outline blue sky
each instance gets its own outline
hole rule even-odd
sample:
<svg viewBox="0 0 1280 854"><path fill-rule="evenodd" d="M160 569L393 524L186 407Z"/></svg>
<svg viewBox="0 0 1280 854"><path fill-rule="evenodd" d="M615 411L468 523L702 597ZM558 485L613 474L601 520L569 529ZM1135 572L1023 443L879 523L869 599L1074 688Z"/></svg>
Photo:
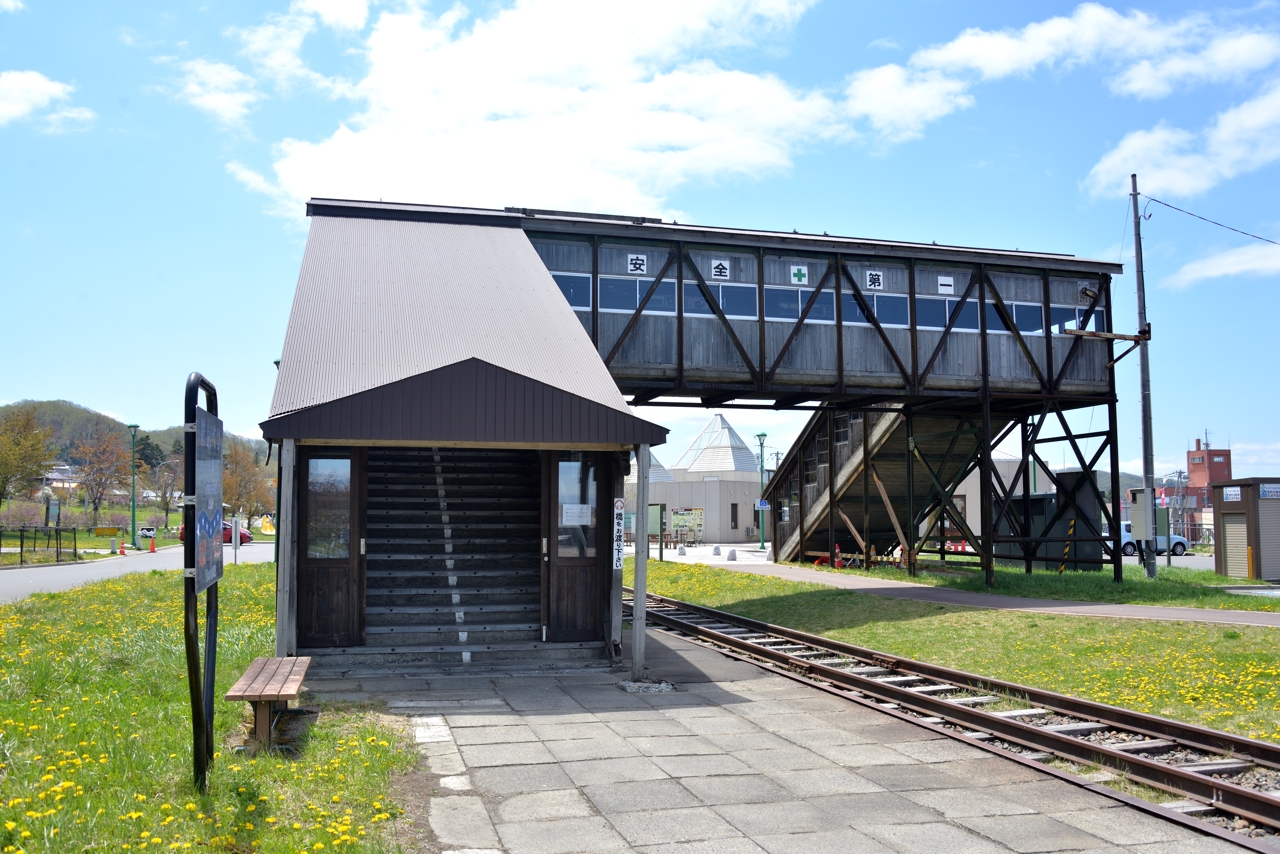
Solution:
<svg viewBox="0 0 1280 854"><path fill-rule="evenodd" d="M1247 5L897 2L881 4L795 0L652 0L635 4L556 1L446 3L346 0L85 3L0 0L0 247L5 351L0 400L66 398L154 429L180 422L184 375L197 368L216 381L228 429L252 435L267 409L306 232L303 201L311 195L626 212L713 224L1063 252L1125 262L1127 272L1116 283L1117 327L1135 327L1131 227L1123 185L1134 170L1151 196L1280 241L1280 8L1270 2ZM1266 379L1279 304L1280 249L1152 205L1144 226L1159 474L1181 466L1188 443L1208 428L1215 445L1232 444L1238 476L1280 471L1279 407ZM1136 357L1118 366L1123 468L1139 469ZM785 449L802 419L794 414L729 413L742 436L768 430L771 446ZM659 458L672 461L711 415L703 410L644 410L674 430Z"/></svg>

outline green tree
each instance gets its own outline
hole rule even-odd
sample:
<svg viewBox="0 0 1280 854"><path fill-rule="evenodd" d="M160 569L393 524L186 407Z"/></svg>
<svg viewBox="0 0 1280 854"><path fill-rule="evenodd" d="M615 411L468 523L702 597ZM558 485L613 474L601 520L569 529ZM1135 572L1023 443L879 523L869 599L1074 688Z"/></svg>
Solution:
<svg viewBox="0 0 1280 854"><path fill-rule="evenodd" d="M223 501L236 513L242 513L249 517L259 516L274 509L275 497L273 485L262 468L254 463L255 454L249 442L228 439L224 456Z"/></svg>
<svg viewBox="0 0 1280 854"><path fill-rule="evenodd" d="M149 469L154 469L165 461L166 457L162 448L151 439L150 435L144 433L138 439L136 445L136 456L139 462Z"/></svg>
<svg viewBox="0 0 1280 854"><path fill-rule="evenodd" d="M0 500L5 500L41 478L45 473L54 456L49 447L52 429L40 427L37 421L34 406L9 411L0 422Z"/></svg>

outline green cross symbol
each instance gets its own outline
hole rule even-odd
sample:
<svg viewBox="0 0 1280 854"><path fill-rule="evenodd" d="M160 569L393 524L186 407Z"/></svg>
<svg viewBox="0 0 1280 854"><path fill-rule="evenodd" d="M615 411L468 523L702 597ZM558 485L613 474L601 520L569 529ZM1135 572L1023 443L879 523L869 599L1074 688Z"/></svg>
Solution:
<svg viewBox="0 0 1280 854"><path fill-rule="evenodd" d="M803 283L807 276L807 272L804 268L798 267L794 269L793 276L796 279L797 283Z"/></svg>

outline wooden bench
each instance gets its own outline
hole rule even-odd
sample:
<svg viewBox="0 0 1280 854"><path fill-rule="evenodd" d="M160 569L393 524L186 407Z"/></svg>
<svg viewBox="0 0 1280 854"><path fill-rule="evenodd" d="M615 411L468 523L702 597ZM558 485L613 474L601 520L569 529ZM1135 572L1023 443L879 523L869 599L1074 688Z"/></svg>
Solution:
<svg viewBox="0 0 1280 854"><path fill-rule="evenodd" d="M254 713L254 735L264 747L270 746L275 713L288 709L288 701L296 699L300 692L302 683L311 662L311 657L257 658L226 695L227 701L247 701L252 705Z"/></svg>

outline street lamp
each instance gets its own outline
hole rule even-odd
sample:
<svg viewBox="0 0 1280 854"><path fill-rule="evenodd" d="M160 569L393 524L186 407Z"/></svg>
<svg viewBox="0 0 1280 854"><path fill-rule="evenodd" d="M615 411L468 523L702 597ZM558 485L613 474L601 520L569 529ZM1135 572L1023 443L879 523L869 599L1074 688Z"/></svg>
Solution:
<svg viewBox="0 0 1280 854"><path fill-rule="evenodd" d="M759 459L760 463L760 494L757 506L757 512L759 524L760 548L763 551L765 547L764 540L764 521L765 517L764 510L760 503L763 502L764 476L764 442L767 435L764 431L756 435L759 443L760 449Z"/></svg>
<svg viewBox="0 0 1280 854"><path fill-rule="evenodd" d="M136 509L136 476L137 472L136 459L136 435L139 425L131 424L127 426L131 433L131 540L135 549L139 548L137 540Z"/></svg>

